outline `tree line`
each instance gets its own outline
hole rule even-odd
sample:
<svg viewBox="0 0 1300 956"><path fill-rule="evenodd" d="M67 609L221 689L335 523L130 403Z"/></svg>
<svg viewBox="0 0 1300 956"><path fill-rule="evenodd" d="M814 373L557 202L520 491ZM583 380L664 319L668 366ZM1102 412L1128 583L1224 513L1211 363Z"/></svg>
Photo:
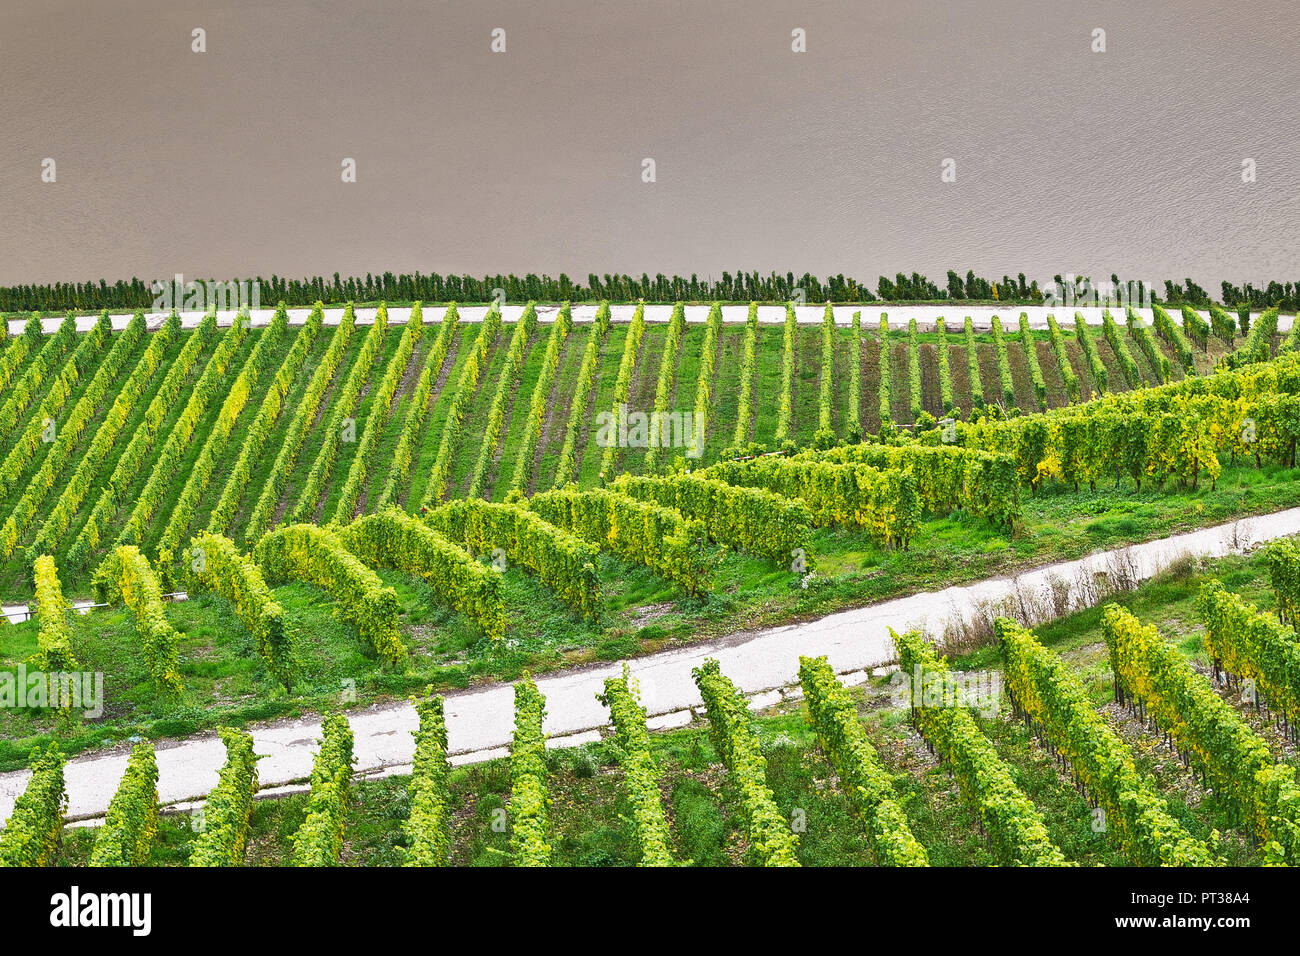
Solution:
<svg viewBox="0 0 1300 956"><path fill-rule="evenodd" d="M1036 304L1044 301L1047 291L1021 273L996 280L948 269L943 287L918 272L879 277L874 285L840 274L820 278L810 273L722 272L719 277L610 274L589 274L584 284L562 273L555 277L543 274L473 276L386 272L376 275L290 279L273 274L269 279L233 280L254 283L265 303L284 302L287 306L338 305L348 302L485 302L493 300L555 302L622 301L677 302L681 301L768 302L843 302L848 303L966 301ZM108 283L104 280L0 287L0 313L154 309L159 296L155 284L135 278ZM1296 311L1300 304L1300 282L1270 282L1264 287L1222 281L1221 301L1225 306ZM1181 282L1164 280L1164 295L1148 284L1152 297L1171 305L1209 306L1211 296L1188 277ZM1076 293L1094 285L1090 277L1054 276L1058 289L1073 288ZM197 279L195 285L209 291L232 283ZM1121 281L1112 273L1111 284L1117 288Z"/></svg>

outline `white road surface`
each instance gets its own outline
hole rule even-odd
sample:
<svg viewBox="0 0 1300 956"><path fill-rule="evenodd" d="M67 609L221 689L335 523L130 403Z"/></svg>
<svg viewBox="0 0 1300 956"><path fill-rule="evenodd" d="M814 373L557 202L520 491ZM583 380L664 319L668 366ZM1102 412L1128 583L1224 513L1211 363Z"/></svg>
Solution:
<svg viewBox="0 0 1300 956"><path fill-rule="evenodd" d="M1062 581L1071 586L1073 606L1091 603L1087 587L1078 584L1122 567L1128 579L1148 579L1184 555L1219 557L1282 536L1300 533L1300 507L1036 569L1020 575L908 596L798 624L747 633L636 659L630 663L654 727L684 725L701 702L690 671L707 657L716 657L727 675L760 707L780 698L782 689L796 685L799 655L827 655L835 671L860 681L868 669L888 664L894 656L889 631L919 627L938 637L954 620L973 620L1009 598L1036 608L1039 621L1053 616L1052 581ZM448 694L446 709L450 749L459 763L505 755L514 721L512 685L500 684ZM545 729L556 747L597 738L609 715L595 699L606 678L620 674L620 665L597 665L544 676L537 681L548 702ZM359 774L376 775L403 771L413 758L416 714L408 703L349 711ZM159 789L163 804L181 804L202 798L216 783L225 751L214 734L187 739L158 741ZM253 728L261 786L275 793L309 777L321 727L315 717ZM92 820L103 815L125 769L128 747L122 746L112 751L82 754L68 763L69 819ZM25 770L0 775L0 820L6 819L29 777Z"/></svg>
<svg viewBox="0 0 1300 956"><path fill-rule="evenodd" d="M1016 331L1020 312L1025 312L1033 329L1047 329L1047 314L1054 314L1064 327L1072 327L1075 310L1081 312L1089 325L1102 325L1102 308L1047 307L937 306L883 306L876 304L834 306L836 324L849 327L855 311L861 311L864 329L877 330L881 313L887 314L890 328L906 328L910 319L915 318L921 326L933 326L936 318L946 317L950 331L960 329L965 316L970 315L977 330L989 330L993 315L999 315L1008 331ZM797 321L804 325L821 323L825 305L796 306ZM785 305L760 305L759 320L766 325L785 322ZM670 305L646 305L645 316L648 322L667 323L674 308ZM743 305L722 306L724 323L744 323L749 309ZM576 323L592 322L597 305L584 303L572 306L571 313ZM706 323L710 306L694 305L684 308L687 323ZM461 321L480 322L488 308L480 305L459 307ZM274 306L250 311L253 327L268 325L274 313ZM611 305L611 318L617 322L631 321L635 305ZM441 321L446 306L423 306L422 317L426 324ZM526 304L508 302L501 311L506 322L518 319ZM410 307L393 307L388 310L390 324L407 322ZM196 328L203 316L203 311L180 312L184 328ZM376 308L361 308L355 310L357 324L372 324ZM289 308L290 324L304 324L310 308ZM343 313L342 306L324 310L324 324L337 325ZM559 306L538 306L539 319L543 322L553 321ZM148 328L158 328L167 316L167 312L147 312ZM51 334L64 319L55 314L42 320L44 330ZM98 321L94 315L77 318L78 331L88 330ZM112 316L113 328L124 329L132 315L120 314ZM8 323L11 336L21 333L26 320L10 319ZM232 310L219 313L219 325L230 325L236 313ZM1280 316L1278 330L1289 331L1295 317ZM1111 314L1123 324L1124 310L1115 308ZM1151 320L1151 309L1137 309L1142 318ZM1182 322L1176 308L1170 310L1176 321Z"/></svg>

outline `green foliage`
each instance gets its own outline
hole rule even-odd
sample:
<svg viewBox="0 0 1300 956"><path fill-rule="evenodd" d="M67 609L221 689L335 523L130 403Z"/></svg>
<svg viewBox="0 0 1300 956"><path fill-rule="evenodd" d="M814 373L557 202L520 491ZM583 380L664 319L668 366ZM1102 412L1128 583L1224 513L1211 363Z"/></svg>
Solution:
<svg viewBox="0 0 1300 956"><path fill-rule="evenodd" d="M855 311L852 320L852 330L851 347L848 365L849 375L848 400L846 411L845 437L849 442L854 443L861 441L863 434L861 419L862 332L860 311ZM942 358L946 364L946 348ZM757 306L752 306L755 316ZM750 365L751 373L753 364L751 360Z"/></svg>
<svg viewBox="0 0 1300 956"><path fill-rule="evenodd" d="M22 496L0 528L0 553L7 557L13 553L19 538L37 514L38 510L74 456L74 451L83 433L109 395L109 389L124 369L145 328L143 316L137 314L115 341L93 378L69 414L57 428L56 435L36 472L26 481ZM28 428L33 444L29 449L21 439L0 468L0 490L12 491L23 470L34 456L36 447L47 442L46 428L55 424L54 413L46 401ZM92 331L82 343L93 341L96 333Z"/></svg>
<svg viewBox="0 0 1300 956"><path fill-rule="evenodd" d="M909 395L911 416L914 423L919 419L923 411L923 381L921 371L917 323L915 318L910 318L908 326Z"/></svg>
<svg viewBox="0 0 1300 956"><path fill-rule="evenodd" d="M832 303L826 302L821 331L822 335L818 429L814 437L814 444L818 447L828 447L836 442L833 427L834 395L834 364L836 331Z"/></svg>
<svg viewBox="0 0 1300 956"><path fill-rule="evenodd" d="M1192 668L1174 645L1161 638L1154 626L1144 625L1120 606L1111 603L1103 609L1102 624L1120 703L1130 699L1141 704L1144 713L1177 743L1214 789L1237 808L1263 842L1266 863L1296 865L1300 860L1300 791L1295 782L1295 770L1288 765L1275 763L1266 743L1248 727L1231 706L1216 694L1207 680Z"/></svg>
<svg viewBox="0 0 1300 956"><path fill-rule="evenodd" d="M1216 664L1235 676L1247 678L1255 682L1256 703L1266 700L1270 711L1278 712L1289 725L1300 715L1300 651L1293 628L1280 623L1237 595L1226 591L1221 582L1214 580L1203 586L1199 595L1198 610L1206 624L1204 636L1206 648Z"/></svg>
<svg viewBox="0 0 1300 956"><path fill-rule="evenodd" d="M67 619L67 606L62 594L61 585L53 557L44 554L36 559L34 566L35 593L38 616L38 627L36 664L42 671L74 671L79 668L71 646L72 630Z"/></svg>
<svg viewBox="0 0 1300 956"><path fill-rule="evenodd" d="M274 598L257 565L251 558L241 554L229 539L206 531L191 539L189 548L182 556L182 577L188 594L214 593L229 601L241 622L252 635L272 677L287 688L291 688L295 669L291 641L285 630L283 609Z"/></svg>
<svg viewBox="0 0 1300 956"><path fill-rule="evenodd" d="M680 342L686 331L686 327L683 304L678 303L674 308L670 318L662 352L658 380L656 388L653 411L661 415L668 411L676 378ZM644 468L648 471L653 470L657 458L658 442L652 442L645 455Z"/></svg>
<svg viewBox="0 0 1300 956"><path fill-rule="evenodd" d="M1142 387L1143 383L1139 368L1129 349L1124 333L1111 315L1108 309L1104 309L1102 314L1103 322L1103 335L1110 345L1115 356L1120 365L1129 387L1134 389Z"/></svg>
<svg viewBox="0 0 1300 956"><path fill-rule="evenodd" d="M612 414L617 416L619 407L628 401L632 378L645 327L644 316L644 303L639 301L624 340L624 348L614 388ZM605 446L602 457L599 475L602 484L613 480L619 447L617 442L611 442Z"/></svg>
<svg viewBox="0 0 1300 956"><path fill-rule="evenodd" d="M337 866L343 844L353 768L353 735L346 716L332 713L322 719L322 744L314 761L306 818L293 837L293 865L301 867Z"/></svg>
<svg viewBox="0 0 1300 956"><path fill-rule="evenodd" d="M68 365L59 364L76 340L75 315L69 312L54 335L42 346L24 372L6 391L6 396L0 407L0 439L6 438L20 420L22 415L48 383L49 392L41 407L48 412L50 408L60 406L92 355L102 347L110 331L105 329L106 313L102 316L93 333L85 338L76 348L77 355Z"/></svg>
<svg viewBox="0 0 1300 956"><path fill-rule="evenodd" d="M409 788L411 809L403 829L407 839L404 866L448 866L451 846L450 826L452 817L452 807L448 783L451 772L447 757L447 733L444 711L444 698L437 697L417 699L413 702L419 718L419 727L413 734L415 738L415 753Z"/></svg>
<svg viewBox="0 0 1300 956"><path fill-rule="evenodd" d="M720 462L702 472L705 476L743 487L762 488L791 499L800 498L807 506L814 526L847 525L863 528L884 544L905 548L919 526L920 508L916 479L910 472L897 469L881 469L858 463L845 463L778 457L764 457L742 462Z"/></svg>
<svg viewBox="0 0 1300 956"><path fill-rule="evenodd" d="M949 765L969 805L975 810L987 834L993 856L999 865L1024 866L1069 866L1060 850L1052 843L1039 811L1016 785L1009 770L985 735L980 731L946 665L923 635L915 631L900 635L891 630L901 669L908 679L912 721L917 730Z"/></svg>
<svg viewBox="0 0 1300 956"><path fill-rule="evenodd" d="M510 836L510 851L515 866L534 867L549 866L552 848L550 820L551 800L548 790L544 732L545 700L530 675L526 673L515 685L515 724L510 761L512 786L510 804L511 831Z"/></svg>
<svg viewBox="0 0 1300 956"><path fill-rule="evenodd" d="M527 506L547 521L632 563L647 567L666 579L678 583L691 595L703 594L708 590L712 559L702 544L706 536L700 522L686 520L677 512L654 503L637 500L619 492L603 489L578 490L570 487L539 494L528 500Z"/></svg>
<svg viewBox="0 0 1300 956"><path fill-rule="evenodd" d="M0 355L0 393L7 389L23 362L39 345L43 336L41 320L39 314L33 314L25 324L23 333L9 344ZM7 335L7 322L3 324Z"/></svg>
<svg viewBox="0 0 1300 956"><path fill-rule="evenodd" d="M88 865L94 867L140 867L148 864L158 827L159 801L157 788L158 776L154 745L143 742L135 745L128 760L126 771L108 808L104 823L100 826Z"/></svg>
<svg viewBox="0 0 1300 956"><path fill-rule="evenodd" d="M419 448L420 435L434 397L434 390L442 367L446 360L459 318L457 307L453 301L446 309L436 338L428 353L406 409L397 446L391 461L386 463L384 484L373 511L381 511L390 504L395 504L398 491L406 482L412 462Z"/></svg>
<svg viewBox="0 0 1300 956"><path fill-rule="evenodd" d="M215 312L210 310L187 340L144 413L143 419L137 427L68 553L67 564L78 569L86 567L118 511L126 502L124 496L139 472L152 473L152 453L165 419L179 397L204 348L216 334L217 324ZM38 537L38 542L43 541L47 533L63 525L60 535L71 525L76 507L70 500L66 507L58 505ZM167 324L174 322L179 329L179 319L174 312Z"/></svg>
<svg viewBox="0 0 1300 956"><path fill-rule="evenodd" d="M383 662L397 668L406 662L406 651L401 640L399 623L400 603L394 590L384 585L375 572L352 554L335 531L304 524L295 524L278 529L259 540L253 555L269 582L275 584L297 580L304 581L322 589L337 601L339 617L357 628L360 635Z"/></svg>
<svg viewBox="0 0 1300 956"><path fill-rule="evenodd" d="M788 563L796 550L809 550L811 516L802 502L792 501L760 488L736 486L698 474L684 474L662 477L625 475L619 476L611 489L643 501L651 501L679 512L688 519L700 521L713 541L733 549Z"/></svg>
<svg viewBox="0 0 1300 956"><path fill-rule="evenodd" d="M1225 360L1231 368L1238 368L1245 364L1266 362L1270 359L1272 338L1276 335L1278 323L1278 309L1270 308L1260 314L1254 324L1249 326L1249 332L1243 325L1243 333L1246 337L1241 347L1227 356Z"/></svg>
<svg viewBox="0 0 1300 956"><path fill-rule="evenodd" d="M309 315L267 390L257 414L243 439L239 456L210 515L208 530L215 534L224 534L230 527L251 474L254 463L259 459L282 408L283 402L305 360L319 332L322 322L322 306L318 303ZM284 328L279 335L287 334L287 315ZM282 305L277 315L284 313Z"/></svg>
<svg viewBox="0 0 1300 956"><path fill-rule="evenodd" d="M557 464L553 487L562 487L570 481L574 474L577 464L577 444L580 432L586 420L588 397L597 383L599 356L609 329L610 315L609 303L605 301L598 307L595 320L588 333L578 374L570 404L564 440ZM521 484L520 491L527 491Z"/></svg>
<svg viewBox="0 0 1300 956"><path fill-rule="evenodd" d="M248 331L249 323L246 313L241 312L223 336L159 451L151 455L148 449L140 449L141 457L135 467L148 469L149 477L116 540L117 545L139 545L152 520L156 507L166 498L165 489L174 479L202 419L223 393L222 381L228 368ZM160 409L161 415L166 416L168 409ZM105 520L111 520L111 515L105 514Z"/></svg>
<svg viewBox="0 0 1300 956"><path fill-rule="evenodd" d="M882 313L878 327L879 341L879 357L878 361L880 377L879 392L879 415L882 432L892 423L892 362L887 315Z"/></svg>
<svg viewBox="0 0 1300 956"><path fill-rule="evenodd" d="M1211 303L1209 307L1211 318L1211 326L1213 334L1229 345L1233 343L1236 333L1236 323L1232 316L1221 307Z"/></svg>
<svg viewBox="0 0 1300 956"><path fill-rule="evenodd" d="M157 550L161 574L169 575L174 554L193 520L195 512L240 417L256 386L270 366L276 350L288 336L287 312L281 307L257 341L228 392L198 457L191 468L185 484L158 543ZM271 389L282 396L287 390L308 349L314 330L309 322L298 336L309 338L300 349L292 349ZM265 406L269 415L258 426L256 422L249 441L255 445L266 438L275 418ZM233 512L234 502L223 495L218 504ZM272 404L277 410L281 398L276 398ZM237 468L235 478L238 483L241 477ZM218 515L218 524L222 523L222 516Z"/></svg>
<svg viewBox="0 0 1300 956"><path fill-rule="evenodd" d="M913 476L921 509L930 515L944 515L960 509L998 524L1009 522L1020 515L1018 471L1015 459L1010 455L951 445L937 446L905 443L896 445L859 444L842 446L823 452L804 452L793 460L812 460L839 463L861 463L880 469L905 470Z"/></svg>
<svg viewBox="0 0 1300 956"><path fill-rule="evenodd" d="M19 796L0 836L0 867L41 867L49 865L60 844L63 832L67 797L65 792L64 759L55 746L51 745L45 752L38 755L32 763L32 774L23 793Z"/></svg>
<svg viewBox="0 0 1300 956"><path fill-rule="evenodd" d="M181 680L178 669L178 651L179 635L167 620L158 579L145 556L135 546L119 546L109 553L94 573L93 584L96 602L112 604L123 603L128 609L142 642L146 663L158 688L175 693L181 690Z"/></svg>
<svg viewBox="0 0 1300 956"><path fill-rule="evenodd" d="M1077 402L1080 398L1079 380L1070 361L1065 338L1062 330L1054 315L1049 314L1047 319L1051 344L1060 369L1066 394L1070 402Z"/></svg>
<svg viewBox="0 0 1300 956"><path fill-rule="evenodd" d="M189 859L189 866L216 867L237 866L242 862L258 780L253 738L249 734L229 728L220 728L219 735L226 749L227 759L220 772L217 786L209 794L202 810L202 828Z"/></svg>
<svg viewBox="0 0 1300 956"><path fill-rule="evenodd" d="M517 378L522 369L530 338L538 325L534 302L529 302L515 328L508 347L505 365L498 380L497 388L492 401L478 456L472 470L467 497L480 497L502 428L508 404L513 394ZM565 327L564 318L559 318L555 328Z"/></svg>
<svg viewBox="0 0 1300 956"><path fill-rule="evenodd" d="M424 331L421 305L418 301L413 307L405 329L372 398L349 471L339 493L334 513L334 521L345 522L354 517L361 493L366 484L376 448L389 419L393 399L402 380L415 348Z"/></svg>
<svg viewBox="0 0 1300 956"><path fill-rule="evenodd" d="M1160 348L1152 329L1128 306L1126 312L1126 321L1129 332L1137 341L1140 349L1146 358L1159 384L1164 384L1171 379L1171 364ZM1168 322L1168 327L1176 330L1166 313L1165 318Z"/></svg>
<svg viewBox="0 0 1300 956"><path fill-rule="evenodd" d="M710 723L710 733L716 749L722 757L738 796L738 802L754 862L763 866L798 866L798 840L787 824L766 781L766 760L751 726L751 717L744 698L729 679L723 675L717 660L709 659L691 672L704 701Z"/></svg>
<svg viewBox="0 0 1300 956"><path fill-rule="evenodd" d="M944 414L951 414L956 407L953 392L950 367L949 344L943 316L936 320L938 343L940 398Z"/></svg>
<svg viewBox="0 0 1300 956"><path fill-rule="evenodd" d="M430 480L425 490L421 504L427 506L441 500L449 484L454 454L459 440L465 413L474 396L480 376L486 367L489 353L501 329L501 317L499 307L494 303L489 309L481 324L470 353L461 368L446 416Z"/></svg>
<svg viewBox="0 0 1300 956"><path fill-rule="evenodd" d="M1300 623L1300 541L1292 536L1275 540L1269 544L1266 551L1271 583L1276 598L1279 620L1294 627Z"/></svg>
<svg viewBox="0 0 1300 956"><path fill-rule="evenodd" d="M1191 306L1185 304L1181 306L1182 330L1185 334L1184 339L1188 338L1204 351L1208 349L1208 345L1211 329L1211 325ZM1153 310L1159 306L1153 305ZM1160 312L1165 312L1161 307Z"/></svg>
<svg viewBox="0 0 1300 956"><path fill-rule="evenodd" d="M985 404L976 339L972 319L969 315L964 318L964 341L966 353L971 394L974 408L984 408Z"/></svg>
<svg viewBox="0 0 1300 956"><path fill-rule="evenodd" d="M572 328L571 308L567 302L561 309L549 335L541 371L533 391L523 437L520 443L514 474L509 487L510 491L525 492L531 475L546 413L549 406L552 387L560 362L563 345Z"/></svg>
<svg viewBox="0 0 1300 956"><path fill-rule="evenodd" d="M1023 348L1035 396L1040 410L1045 410L1047 406L1047 387L1040 365L1027 313L1022 312L1019 317L1019 325L1020 341Z"/></svg>
<svg viewBox="0 0 1300 956"><path fill-rule="evenodd" d="M1097 348L1092 335L1081 312L1075 312L1075 324L1076 336L1093 382L1095 392L1100 395L1108 391L1109 387L1108 372L1098 353Z"/></svg>
<svg viewBox="0 0 1300 956"><path fill-rule="evenodd" d="M891 777L869 741L849 693L838 680L825 657L812 658L800 657L799 675L808 710L808 717L855 815L867 829L879 866L929 866L926 850L912 834L893 788Z"/></svg>
<svg viewBox="0 0 1300 956"><path fill-rule="evenodd" d="M777 423L774 440L778 445L790 437L795 366L796 358L797 322L794 304L791 302L786 304L786 314L784 327L782 353L782 372L779 398Z"/></svg>
<svg viewBox="0 0 1300 956"><path fill-rule="evenodd" d="M598 548L547 521L523 505L516 503L490 503L475 499L459 499L448 502L424 516L427 524L477 555L491 555L499 547L509 561L534 574L567 604L589 619L598 619L602 606L601 588L597 570L599 555Z"/></svg>
<svg viewBox="0 0 1300 956"><path fill-rule="evenodd" d="M478 563L463 549L450 542L436 531L398 509L390 507L382 512L362 518L339 531L339 538L345 547L369 566L390 568L420 577L430 583L433 593L439 600L471 620L490 638L504 637L506 616L498 575L492 570Z"/></svg>
<svg viewBox="0 0 1300 956"><path fill-rule="evenodd" d="M1112 827L1130 860L1138 866L1211 866L1217 862L1206 847L1191 837L1171 814L1152 784L1139 775L1131 751L1094 708L1079 678L1061 659L1042 646L1032 633L1005 617L994 622L1013 707L1040 737L1045 737L1054 751L1068 760L1076 776L1106 814L1108 832Z"/></svg>
<svg viewBox="0 0 1300 956"><path fill-rule="evenodd" d="M610 710L620 767L623 771L623 784L633 808L631 822L641 853L638 866L675 866L670 847L670 830L663 808L660 789L661 771L652 753L646 725L646 711L637 701L629 687L629 676L625 665L623 677L606 679L603 692L597 699Z"/></svg>
<svg viewBox="0 0 1300 956"><path fill-rule="evenodd" d="M997 361L1002 401L1008 409L1016 407L1014 387L1007 346L1000 319L996 314L992 318L992 333Z"/></svg>
<svg viewBox="0 0 1300 956"><path fill-rule="evenodd" d="M284 515L287 523L314 520L319 500L326 488L342 441L353 434L355 427L354 415L364 386L377 362L387 330L388 318L386 307L381 304L377 311L373 324L363 340L359 355L353 363L328 421L324 423L320 447L294 506Z"/></svg>
<svg viewBox="0 0 1300 956"><path fill-rule="evenodd" d="M298 459L305 437L316 417L327 389L345 354L355 327L355 313L350 304L345 310L325 353L296 408L271 469L266 478L257 501L249 515L244 531L244 542L255 543L269 528L286 482Z"/></svg>
<svg viewBox="0 0 1300 956"><path fill-rule="evenodd" d="M42 553L53 552L89 494L94 480L141 398L149 382L162 365L167 349L180 335L180 318L174 312L151 340L131 374L121 388L78 463L75 472L66 484L28 551L29 558ZM39 477L32 487L52 487L58 475L71 457L69 448L51 450L42 469L49 481L42 483ZM95 407L109 398L106 381L98 398L89 403ZM93 384L79 406L96 390ZM137 315L143 333L144 318ZM126 331L136 324L134 318Z"/></svg>

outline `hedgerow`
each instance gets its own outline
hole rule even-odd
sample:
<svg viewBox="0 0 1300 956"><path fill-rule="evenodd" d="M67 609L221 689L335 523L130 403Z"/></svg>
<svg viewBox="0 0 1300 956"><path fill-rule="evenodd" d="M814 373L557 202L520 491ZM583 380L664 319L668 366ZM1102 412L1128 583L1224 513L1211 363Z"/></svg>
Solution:
<svg viewBox="0 0 1300 956"><path fill-rule="evenodd" d="M441 602L470 619L490 638L504 637L506 614L498 574L476 561L465 551L425 524L398 509L390 507L377 514L365 516L337 532L342 544L368 566L388 568L423 578L430 584L434 596Z"/></svg>
<svg viewBox="0 0 1300 956"><path fill-rule="evenodd" d="M128 608L142 643L146 664L159 689L179 694L182 685L178 667L179 635L167 620L158 578L144 555L135 546L119 546L110 552L96 570L92 582L97 603L116 604L120 602Z"/></svg>
<svg viewBox="0 0 1300 956"><path fill-rule="evenodd" d="M791 831L777 804L766 779L766 763L758 740L751 727L751 717L744 698L728 678L723 675L716 659L709 659L691 672L705 704L710 724L710 735L737 794L737 802L748 840L750 855L756 864L764 866L798 866L798 839Z"/></svg>
<svg viewBox="0 0 1300 956"><path fill-rule="evenodd" d="M307 524L296 524L280 528L262 538L254 549L253 556L271 585L292 581L304 581L322 589L338 602L337 612L341 618L356 627L361 637L384 663L397 667L404 664L407 654L401 640L399 621L400 602L393 588L384 585L377 574L351 553L334 531Z"/></svg>

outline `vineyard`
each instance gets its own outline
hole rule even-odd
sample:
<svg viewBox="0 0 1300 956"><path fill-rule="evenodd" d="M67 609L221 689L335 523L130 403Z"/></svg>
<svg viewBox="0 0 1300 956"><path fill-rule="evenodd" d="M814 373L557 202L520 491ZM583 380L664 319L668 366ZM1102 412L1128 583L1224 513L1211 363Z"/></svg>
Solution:
<svg viewBox="0 0 1300 956"><path fill-rule="evenodd" d="M714 660L694 671L702 701L688 727L651 730L635 675L608 679L598 698L612 725L601 742L550 750L543 727L548 701L528 674L514 685L514 741L506 757L464 767L449 757L443 697L418 697L413 765L390 777L352 780L352 734L344 714L325 718L312 771L294 795L253 801L257 778L248 734L222 730L227 756L218 785L201 809L159 814L153 746L137 744L102 825L62 829L62 757L44 753L0 843L0 859L69 865L626 866L946 866L959 865L1108 866L1292 865L1298 844L1295 736L1295 631L1277 621L1282 595L1300 566L1292 538L1263 553L1177 570L1119 599L1032 630L1005 616L996 620L997 644L949 663L918 633L894 634L899 666L870 675L837 675L823 658L802 658L798 681L775 703L745 700Z"/></svg>
<svg viewBox="0 0 1300 956"><path fill-rule="evenodd" d="M244 315L183 329L176 315L151 332L140 314L116 332L106 315L83 333L70 316L46 335L37 316L0 344L0 598L0 668L103 673L105 714L91 719L65 704L0 711L0 771L34 766L33 786L0 838L19 861L50 858L63 758L110 741L220 729L230 757L190 860L238 863L256 838L256 769L246 724L338 704L422 698L402 847L421 862L446 861L465 849L449 818L471 779L513 810L501 840L476 849L522 864L553 864L565 851L551 785L581 770L546 751L543 698L526 674L597 660L620 660L703 637L833 610L1300 502L1294 478L1300 426L1300 341L1278 332L1275 309L1241 330L1193 311L1107 314L1101 327L1064 315L1035 330L1023 315L899 327L874 314L801 325L789 307L785 323L724 322L720 308L689 324L679 304L666 322L612 322L607 304L580 324L564 306L544 320L531 304L511 323L491 307L480 322L416 303L408 318L325 321L320 306L292 325L284 309L256 329ZM700 863L681 828L690 813L664 808L665 788L727 780L734 844L718 851L769 866L808 863L771 768L815 751L851 788L821 813L844 815L861 859L914 866L945 855L908 830L908 807L875 752L900 726L861 725L863 700L814 660L801 668L809 729L785 714L755 721L723 670L705 667L696 676L708 729L666 744L648 733L634 687L613 681L602 695L617 733L599 759L627 784L624 862ZM951 773L982 842L978 862L1060 865L1125 854L1132 862L1207 862L1224 856L1197 825L1181 833L1173 812L1129 764L1124 742L1096 724L1090 687L1073 687L1027 631L998 622L1012 713L1078 784L1079 799L1110 814L1119 843L1080 855L1042 813L966 706L907 706L907 729ZM1300 694L1289 664L1295 637L1214 622L1245 613L1208 585L1203 599L1215 682L1154 686L1174 672L1139 624L1107 611L1116 699L1164 727L1180 761L1224 794L1226 776L1248 766L1258 783L1234 795L1232 819L1268 862L1292 862L1291 784L1247 731L1187 712L1241 679L1257 684L1290 735ZM347 828L375 789L351 782L352 734L344 714L332 717L285 861L320 866L346 856ZM439 693L493 679L518 679L514 752L504 769L449 769ZM102 857L137 861L154 852L155 830L122 810ZM944 685L948 666L920 636L897 636L902 668ZM156 768L147 745L133 756L122 805L147 806ZM1277 603L1294 621L1295 587L1278 571ZM771 732L793 734L792 757L771 754ZM1077 752L1079 726L1099 742Z"/></svg>

